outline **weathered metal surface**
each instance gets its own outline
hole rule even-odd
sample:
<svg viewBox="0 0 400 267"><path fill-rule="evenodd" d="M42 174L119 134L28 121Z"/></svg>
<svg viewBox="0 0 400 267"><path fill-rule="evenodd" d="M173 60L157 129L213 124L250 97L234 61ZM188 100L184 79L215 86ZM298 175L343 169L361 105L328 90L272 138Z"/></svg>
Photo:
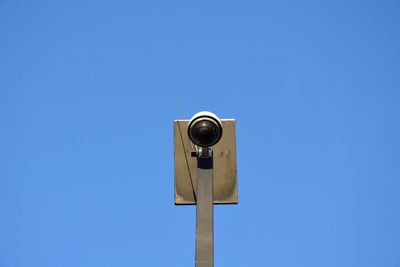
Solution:
<svg viewBox="0 0 400 267"><path fill-rule="evenodd" d="M238 204L238 198L237 170L236 161L236 141L235 130L236 124L234 119L227 119L222 121L223 127L223 135L220 141L213 147L214 169L213 193L214 199L214 204ZM194 146L190 141L187 134L187 130L188 120L176 120L174 123L174 142L175 188L175 205L194 205L196 202L197 166L197 157L192 157L191 152L195 151Z"/></svg>
<svg viewBox="0 0 400 267"><path fill-rule="evenodd" d="M196 190L197 194L196 215L196 242L195 265L197 267L213 267L214 263L214 242L213 219L213 171L212 167L213 161L212 157L207 158L198 158L197 178L198 177Z"/></svg>

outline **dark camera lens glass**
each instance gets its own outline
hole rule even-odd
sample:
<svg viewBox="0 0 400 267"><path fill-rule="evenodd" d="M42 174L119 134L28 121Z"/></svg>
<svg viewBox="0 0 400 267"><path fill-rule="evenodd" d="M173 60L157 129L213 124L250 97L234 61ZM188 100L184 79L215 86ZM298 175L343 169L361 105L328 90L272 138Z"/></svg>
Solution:
<svg viewBox="0 0 400 267"><path fill-rule="evenodd" d="M208 120L199 120L193 124L190 130L190 135L193 142L197 145L204 147L211 146L215 144L215 143L219 141L221 133L218 125L212 121Z"/></svg>

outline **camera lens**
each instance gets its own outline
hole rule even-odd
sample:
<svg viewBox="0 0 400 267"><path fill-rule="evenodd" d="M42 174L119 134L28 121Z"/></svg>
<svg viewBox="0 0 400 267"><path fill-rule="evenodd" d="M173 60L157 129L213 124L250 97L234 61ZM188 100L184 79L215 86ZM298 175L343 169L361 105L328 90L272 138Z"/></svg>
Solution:
<svg viewBox="0 0 400 267"><path fill-rule="evenodd" d="M192 124L189 132L191 141L199 146L204 147L208 147L213 145L217 143L221 137L221 129L219 125L212 120L208 119L199 119Z"/></svg>

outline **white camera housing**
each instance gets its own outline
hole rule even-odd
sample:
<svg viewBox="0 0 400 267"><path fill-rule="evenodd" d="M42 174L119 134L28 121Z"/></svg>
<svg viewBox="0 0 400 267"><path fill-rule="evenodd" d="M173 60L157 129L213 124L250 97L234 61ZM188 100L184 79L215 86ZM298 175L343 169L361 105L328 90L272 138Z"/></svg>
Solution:
<svg viewBox="0 0 400 267"><path fill-rule="evenodd" d="M188 130L188 135L190 140L196 145L202 147L210 147L218 143L222 136L223 132L223 128L222 123L218 116L211 112L205 111L196 113L189 122L187 130Z"/></svg>

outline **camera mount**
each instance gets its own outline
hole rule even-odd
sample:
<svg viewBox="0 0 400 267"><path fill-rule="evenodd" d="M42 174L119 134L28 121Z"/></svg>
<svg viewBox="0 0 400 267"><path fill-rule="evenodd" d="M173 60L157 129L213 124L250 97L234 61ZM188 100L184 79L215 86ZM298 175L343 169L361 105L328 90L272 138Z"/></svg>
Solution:
<svg viewBox="0 0 400 267"><path fill-rule="evenodd" d="M235 130L235 120L221 120L214 114L210 112L199 112L193 116L191 120L178 120L174 122L175 170L175 205L190 204L196 204L196 256L195 254L196 267L212 267L214 262L213 241L213 204L238 204L237 188L236 153ZM187 135L182 134L186 128L187 130Z"/></svg>

